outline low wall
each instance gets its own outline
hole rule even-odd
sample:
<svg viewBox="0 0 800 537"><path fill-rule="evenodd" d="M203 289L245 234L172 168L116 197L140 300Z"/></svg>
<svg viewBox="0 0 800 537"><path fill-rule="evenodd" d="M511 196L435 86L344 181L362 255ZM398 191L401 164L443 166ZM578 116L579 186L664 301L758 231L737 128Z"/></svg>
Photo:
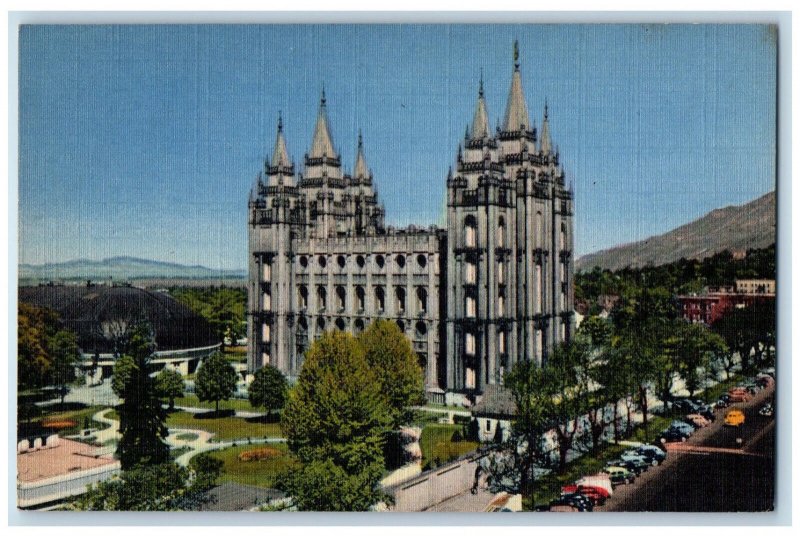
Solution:
<svg viewBox="0 0 800 537"><path fill-rule="evenodd" d="M120 463L116 461L113 463L73 473L67 475L31 482L17 482L17 507L22 508L27 508L86 493L88 485L98 483L109 479L120 471Z"/></svg>
<svg viewBox="0 0 800 537"><path fill-rule="evenodd" d="M467 491L471 489L474 483L476 470L480 461L486 455L474 453L453 462L423 473L416 477L387 488L386 491L394 497L394 505L389 508L393 511L422 511L447 499Z"/></svg>

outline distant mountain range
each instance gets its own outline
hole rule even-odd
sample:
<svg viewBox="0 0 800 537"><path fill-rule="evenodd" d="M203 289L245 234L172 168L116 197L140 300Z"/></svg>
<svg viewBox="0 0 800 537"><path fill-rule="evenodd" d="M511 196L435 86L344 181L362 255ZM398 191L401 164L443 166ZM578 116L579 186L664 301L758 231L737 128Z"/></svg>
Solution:
<svg viewBox="0 0 800 537"><path fill-rule="evenodd" d="M714 210L700 218L666 233L637 242L619 246L582 256L576 262L576 270L591 270L595 265L612 271L627 267L641 267L650 264L656 266L676 261L681 258L692 259L701 259L722 251L743 252L750 248L764 248L776 242L776 198L774 191L741 206L730 206Z"/></svg>
<svg viewBox="0 0 800 537"><path fill-rule="evenodd" d="M246 278L246 270L219 270L197 265L192 266L125 256L104 259L99 261L95 260L80 259L57 263L48 263L39 265L27 264L19 264L19 280L35 281L86 280L105 281L109 280L118 281L149 279L240 279Z"/></svg>

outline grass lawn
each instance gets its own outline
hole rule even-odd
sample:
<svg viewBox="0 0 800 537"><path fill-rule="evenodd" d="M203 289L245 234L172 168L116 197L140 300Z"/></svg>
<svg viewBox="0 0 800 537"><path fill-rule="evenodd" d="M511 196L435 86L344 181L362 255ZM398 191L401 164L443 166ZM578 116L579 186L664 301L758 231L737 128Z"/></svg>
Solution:
<svg viewBox="0 0 800 537"><path fill-rule="evenodd" d="M458 425L440 424L429 424L424 427L420 440L420 445L423 457L422 462L424 468L430 463L434 462L438 459L438 465L455 459L464 454L477 449L479 443L471 441L452 442L451 437L457 431L462 431L462 426Z"/></svg>
<svg viewBox="0 0 800 537"><path fill-rule="evenodd" d="M234 482L247 485L266 487L273 487L275 478L281 471L299 464L289 452L286 446L282 444L256 445L248 445L243 445L209 453L213 457L223 461L224 465L219 483L228 482ZM238 459L239 454L246 451L264 447L276 448L281 454L267 460L244 462Z"/></svg>
<svg viewBox="0 0 800 537"><path fill-rule="evenodd" d="M197 434L193 433L183 433L176 436L177 441L178 440L185 441L193 441L198 439L199 437Z"/></svg>
<svg viewBox="0 0 800 537"><path fill-rule="evenodd" d="M231 399L227 401L220 401L219 406L220 410L238 410L256 412L262 412L265 410L261 409L253 408L247 399ZM175 399L175 405L180 406L215 409L215 403L211 402L200 402L196 395L188 394L184 397L178 398Z"/></svg>
<svg viewBox="0 0 800 537"><path fill-rule="evenodd" d="M249 437L255 438L272 437L282 437L279 423L259 423L247 421L242 418L231 417L200 419L195 419L191 413L178 411L168 415L167 424L168 428L180 428L204 430L215 434L214 440L222 440L243 439Z"/></svg>

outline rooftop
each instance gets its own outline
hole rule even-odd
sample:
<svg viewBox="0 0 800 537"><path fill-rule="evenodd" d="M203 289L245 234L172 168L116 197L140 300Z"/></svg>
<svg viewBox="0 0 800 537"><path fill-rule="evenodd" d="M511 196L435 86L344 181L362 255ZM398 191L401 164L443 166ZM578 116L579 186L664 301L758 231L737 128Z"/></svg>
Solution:
<svg viewBox="0 0 800 537"><path fill-rule="evenodd" d="M96 456L97 447L66 439L60 437L58 446L17 455L17 479L21 482L33 482L66 475L71 473L107 465L119 464L110 455Z"/></svg>

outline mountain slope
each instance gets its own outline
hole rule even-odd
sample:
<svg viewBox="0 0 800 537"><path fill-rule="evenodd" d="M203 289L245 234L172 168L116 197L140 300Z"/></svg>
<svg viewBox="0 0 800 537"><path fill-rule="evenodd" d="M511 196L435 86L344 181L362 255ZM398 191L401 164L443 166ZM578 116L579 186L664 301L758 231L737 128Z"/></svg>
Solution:
<svg viewBox="0 0 800 537"><path fill-rule="evenodd" d="M731 206L714 210L700 218L666 233L637 242L619 246L580 257L576 262L576 270L590 270L595 266L611 270L617 270L627 267L641 267L648 264L659 265L679 260L680 258L700 259L724 250L737 251L745 251L749 248L760 248L768 246L776 241L775 219L776 215L775 193L774 191L741 206Z"/></svg>
<svg viewBox="0 0 800 537"><path fill-rule="evenodd" d="M245 278L245 270L217 270L198 265L191 266L131 257L114 257L98 261L94 260L80 259L57 263L48 263L40 265L24 264L19 264L19 280L82 280L86 279L99 280L113 279L119 281L148 278L177 278L194 279L217 278Z"/></svg>

